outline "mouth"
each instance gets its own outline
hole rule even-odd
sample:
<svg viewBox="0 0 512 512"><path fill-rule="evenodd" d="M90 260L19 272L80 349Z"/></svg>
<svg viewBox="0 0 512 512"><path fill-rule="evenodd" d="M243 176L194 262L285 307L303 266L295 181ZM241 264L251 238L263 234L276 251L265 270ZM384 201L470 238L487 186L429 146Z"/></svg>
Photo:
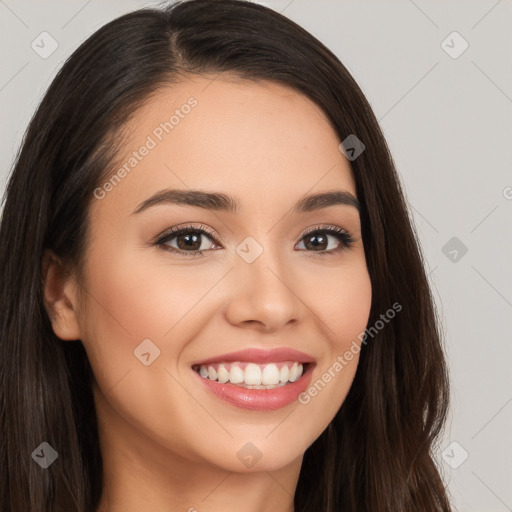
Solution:
<svg viewBox="0 0 512 512"><path fill-rule="evenodd" d="M311 373L317 362L311 356L291 349L276 349L268 351L257 349L251 349L219 356L192 364L192 369L199 378L203 385L217 397L239 408L263 411L279 409L297 400L299 394L305 390L311 379Z"/></svg>

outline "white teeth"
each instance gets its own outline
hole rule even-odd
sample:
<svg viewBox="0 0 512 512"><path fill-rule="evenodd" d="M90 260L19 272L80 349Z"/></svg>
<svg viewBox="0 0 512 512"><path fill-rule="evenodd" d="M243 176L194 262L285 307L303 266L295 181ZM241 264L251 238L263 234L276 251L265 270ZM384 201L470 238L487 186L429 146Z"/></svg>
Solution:
<svg viewBox="0 0 512 512"><path fill-rule="evenodd" d="M217 371L211 365L209 368L208 366L208 371L209 379L212 380L217 380Z"/></svg>
<svg viewBox="0 0 512 512"><path fill-rule="evenodd" d="M244 383L244 371L240 368L237 366L232 366L230 370L230 374L229 381L234 384Z"/></svg>
<svg viewBox="0 0 512 512"><path fill-rule="evenodd" d="M261 380L262 385L277 385L280 381L280 372L275 364L269 364L265 366L265 367L262 373Z"/></svg>
<svg viewBox="0 0 512 512"><path fill-rule="evenodd" d="M297 362L288 362L263 364L230 362L217 364L201 365L197 370L201 377L216 381L223 384L228 383L234 384L249 389L272 389L276 387L280 387L298 380L303 375L303 365Z"/></svg>
<svg viewBox="0 0 512 512"><path fill-rule="evenodd" d="M288 378L290 382L294 382L297 380L298 376L298 372L297 363L294 363L291 369L290 368L289 376Z"/></svg>
<svg viewBox="0 0 512 512"><path fill-rule="evenodd" d="M261 379L262 373L260 367L253 363L249 363L245 369L244 376L244 380L245 384L250 385L261 385Z"/></svg>
<svg viewBox="0 0 512 512"><path fill-rule="evenodd" d="M217 376L219 382L221 383L225 383L229 380L230 374L226 368L222 365L220 365L218 369Z"/></svg>

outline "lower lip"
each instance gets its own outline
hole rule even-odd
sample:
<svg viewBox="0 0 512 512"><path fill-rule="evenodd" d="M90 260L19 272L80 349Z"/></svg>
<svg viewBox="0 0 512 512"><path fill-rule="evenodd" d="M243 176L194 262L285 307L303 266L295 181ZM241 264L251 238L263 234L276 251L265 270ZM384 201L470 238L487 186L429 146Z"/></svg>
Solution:
<svg viewBox="0 0 512 512"><path fill-rule="evenodd" d="M312 372L314 364L308 364L307 369L298 380L281 387L270 389L248 389L228 383L223 384L200 376L198 372L192 370L202 382L214 395L235 406L244 409L261 411L276 410L284 407L298 400L298 396L307 388L311 380Z"/></svg>

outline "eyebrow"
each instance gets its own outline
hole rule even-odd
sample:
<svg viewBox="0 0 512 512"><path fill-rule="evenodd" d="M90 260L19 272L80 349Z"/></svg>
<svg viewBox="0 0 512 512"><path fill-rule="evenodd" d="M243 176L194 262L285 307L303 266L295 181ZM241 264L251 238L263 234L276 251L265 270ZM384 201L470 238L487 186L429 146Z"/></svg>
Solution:
<svg viewBox="0 0 512 512"><path fill-rule="evenodd" d="M237 198L221 193L209 192L194 190L164 189L158 192L141 203L131 214L136 214L155 206L165 204L189 206L218 211L225 211L231 213L236 213L240 211L241 202ZM292 213L305 213L336 205L344 205L354 207L359 213L361 209L359 201L350 192L345 191L334 190L302 197L293 208Z"/></svg>

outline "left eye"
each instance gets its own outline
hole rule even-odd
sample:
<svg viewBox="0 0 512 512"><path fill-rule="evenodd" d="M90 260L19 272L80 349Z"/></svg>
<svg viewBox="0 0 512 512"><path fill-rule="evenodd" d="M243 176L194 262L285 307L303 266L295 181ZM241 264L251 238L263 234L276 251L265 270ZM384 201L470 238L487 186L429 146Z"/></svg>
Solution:
<svg viewBox="0 0 512 512"><path fill-rule="evenodd" d="M350 245L351 241L347 233L325 229L323 230L316 230L306 234L302 237L301 242L304 246L304 248L308 249L314 252L323 252L327 253L336 252ZM338 240L329 245L329 238ZM307 240L307 247L303 240Z"/></svg>

